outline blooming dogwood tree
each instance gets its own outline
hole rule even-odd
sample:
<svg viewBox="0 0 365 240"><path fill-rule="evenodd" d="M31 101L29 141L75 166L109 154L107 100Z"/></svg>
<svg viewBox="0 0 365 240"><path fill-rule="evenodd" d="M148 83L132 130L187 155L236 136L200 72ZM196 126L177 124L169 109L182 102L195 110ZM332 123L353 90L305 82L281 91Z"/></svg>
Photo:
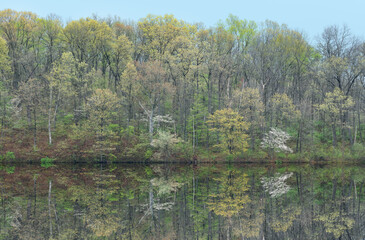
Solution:
<svg viewBox="0 0 365 240"><path fill-rule="evenodd" d="M277 128L271 128L269 132L265 134L265 135L262 142L261 143L261 147L263 148L267 148L275 151L276 152L280 152L280 151L292 153L293 151L291 148L286 145L286 141L290 139L290 135L287 133Z"/></svg>

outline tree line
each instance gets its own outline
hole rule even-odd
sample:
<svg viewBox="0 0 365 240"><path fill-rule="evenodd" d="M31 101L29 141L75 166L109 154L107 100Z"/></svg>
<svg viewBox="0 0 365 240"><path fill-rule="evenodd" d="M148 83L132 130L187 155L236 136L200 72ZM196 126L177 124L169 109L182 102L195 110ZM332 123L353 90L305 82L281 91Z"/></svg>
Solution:
<svg viewBox="0 0 365 240"><path fill-rule="evenodd" d="M97 153L102 155L150 158L158 151L158 158L168 158L179 153L191 157L198 152L210 151L223 152L234 157L243 157L246 151L253 153L262 151L261 140L271 127L281 129L290 135L289 145L296 154L331 146L344 152L350 149L363 149L364 133L364 90L365 42L353 35L347 26L330 26L325 29L314 44L310 44L304 34L272 21L259 24L232 15L209 28L199 24L190 24L171 15L157 16L149 15L136 22L122 20L118 17L101 18L97 16L71 21L66 24L55 14L42 18L31 12L19 12L8 9L0 12L0 113L1 123L0 143L5 150L9 144L19 149L28 147L36 151L42 149L42 141L48 143L47 148L75 155L84 155Z"/></svg>

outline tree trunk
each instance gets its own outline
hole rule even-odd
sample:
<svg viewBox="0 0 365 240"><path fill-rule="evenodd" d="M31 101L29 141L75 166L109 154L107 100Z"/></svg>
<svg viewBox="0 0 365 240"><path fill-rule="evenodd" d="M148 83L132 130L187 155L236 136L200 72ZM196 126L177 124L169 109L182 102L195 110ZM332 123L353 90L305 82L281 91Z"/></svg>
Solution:
<svg viewBox="0 0 365 240"><path fill-rule="evenodd" d="M332 125L332 136L333 140L332 138L333 142L332 140L333 144L333 147L336 147L337 145L336 131L336 127L334 123Z"/></svg>
<svg viewBox="0 0 365 240"><path fill-rule="evenodd" d="M151 143L153 139L154 125L153 118L154 114L154 110L152 109L148 117L149 117L149 129L150 141Z"/></svg>
<svg viewBox="0 0 365 240"><path fill-rule="evenodd" d="M36 141L37 136L36 131L37 133L37 124L36 111L36 107L34 107L33 111L34 121L33 134L34 146L33 144L34 150L35 150L37 146L37 139Z"/></svg>
<svg viewBox="0 0 365 240"><path fill-rule="evenodd" d="M52 139L51 124L51 117L52 109L51 111L52 101L52 88L50 88L49 102L48 117L48 128L49 142L50 146L52 143Z"/></svg>
<svg viewBox="0 0 365 240"><path fill-rule="evenodd" d="M49 221L49 225L50 235L50 239L52 238L53 234L52 228L51 215L51 195L52 181L49 181L49 186L48 201L48 205Z"/></svg>
<svg viewBox="0 0 365 240"><path fill-rule="evenodd" d="M1 122L1 129L0 140L0 144L2 144L2 141L4 137L5 120L6 114L6 102L4 97L3 100L3 114Z"/></svg>

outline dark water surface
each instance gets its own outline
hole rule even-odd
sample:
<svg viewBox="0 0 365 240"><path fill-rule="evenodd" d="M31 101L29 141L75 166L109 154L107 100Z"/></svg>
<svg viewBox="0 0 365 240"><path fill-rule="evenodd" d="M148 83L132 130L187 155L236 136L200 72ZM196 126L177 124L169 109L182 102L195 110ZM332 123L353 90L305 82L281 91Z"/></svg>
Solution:
<svg viewBox="0 0 365 240"><path fill-rule="evenodd" d="M0 172L1 201L0 210L0 239L167 239L337 239L365 239L365 166L345 165L327 165L323 166L303 165L196 165L130 165L60 165L43 167L39 165L2 165Z"/></svg>

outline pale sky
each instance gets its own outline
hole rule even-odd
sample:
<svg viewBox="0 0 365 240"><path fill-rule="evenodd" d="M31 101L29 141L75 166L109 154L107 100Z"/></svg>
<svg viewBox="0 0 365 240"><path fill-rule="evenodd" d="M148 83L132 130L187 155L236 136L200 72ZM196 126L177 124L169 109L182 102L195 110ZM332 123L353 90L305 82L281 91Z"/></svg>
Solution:
<svg viewBox="0 0 365 240"><path fill-rule="evenodd" d="M113 16L116 15L123 19L128 19L137 21L149 14L161 15L168 14L172 14L177 18L190 23L202 22L207 27L213 26L221 19L226 19L230 13L237 16L241 19L251 20L260 23L268 19L282 24L286 24L291 28L305 33L311 41L322 32L325 27L332 25L341 25L346 24L351 30L353 34L363 39L365 38L365 0L268 0L228 0L216 1L182 0L178 1L168 0L60 0L56 1L50 0L0 0L1 10L9 8L18 11L30 11L44 17L52 13L58 15L66 22L70 20L76 20L80 18L91 17L93 13L101 17Z"/></svg>

